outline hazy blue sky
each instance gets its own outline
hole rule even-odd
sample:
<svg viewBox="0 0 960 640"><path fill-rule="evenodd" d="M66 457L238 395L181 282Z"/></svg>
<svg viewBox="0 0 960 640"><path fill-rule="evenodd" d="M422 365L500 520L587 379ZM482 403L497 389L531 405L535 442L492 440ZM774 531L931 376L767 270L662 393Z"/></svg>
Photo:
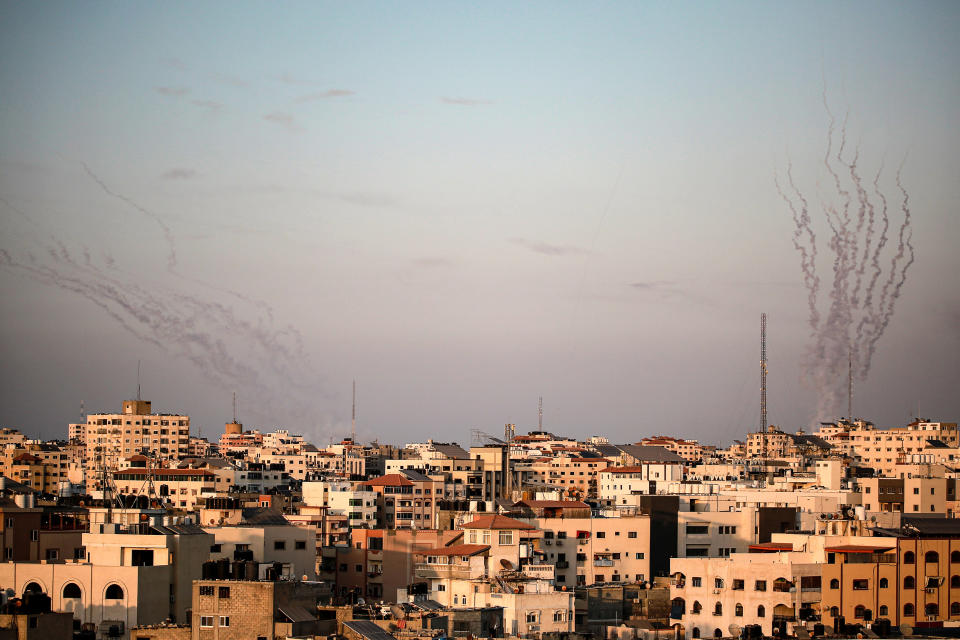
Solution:
<svg viewBox="0 0 960 640"><path fill-rule="evenodd" d="M829 231L819 204L837 202L823 160L830 123L822 94L839 120L849 111L847 161L858 144L860 171L891 197L891 238L883 264L891 261L901 214L893 174L903 159L916 255L866 381L856 382L855 412L888 427L917 412L934 419L960 419L960 175L960 5L954 2L230 3L1 2L0 7L0 410L0 424L58 437L81 410L113 410L135 392L137 359L142 360L144 393L158 410L188 412L205 436L220 434L236 389L243 421L250 427L287 427L320 442L349 432L351 379L358 380L360 436L400 442L429 437L468 441L471 427L498 434L506 421L523 430L536 426L537 396L543 395L546 428L575 436L603 433L625 442L658 432L726 442L758 425L759 314L769 314L770 420L791 430L810 425L824 397L802 381L811 331L790 213L773 186L790 161L817 228L823 310L830 277Z"/></svg>

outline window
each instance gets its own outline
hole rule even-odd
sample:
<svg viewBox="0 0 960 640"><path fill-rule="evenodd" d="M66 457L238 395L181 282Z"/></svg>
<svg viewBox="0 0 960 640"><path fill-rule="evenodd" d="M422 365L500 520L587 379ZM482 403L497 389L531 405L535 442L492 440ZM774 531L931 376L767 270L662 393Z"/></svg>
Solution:
<svg viewBox="0 0 960 640"><path fill-rule="evenodd" d="M702 585L702 581L701 577L692 577L691 580L691 586L694 587L701 587Z"/></svg>
<svg viewBox="0 0 960 640"><path fill-rule="evenodd" d="M64 585L62 593L62 598L82 598L82 593L80 587L75 583L71 583Z"/></svg>
<svg viewBox="0 0 960 640"><path fill-rule="evenodd" d="M714 588L718 589L722 589L724 586L724 582L722 578L715 578L715 583Z"/></svg>
<svg viewBox="0 0 960 640"><path fill-rule="evenodd" d="M554 622L563 622L565 617L564 611L560 610L556 610L553 617Z"/></svg>
<svg viewBox="0 0 960 640"><path fill-rule="evenodd" d="M363 566L362 564L358 564L354 566L357 573L362 573L363 571Z"/></svg>
<svg viewBox="0 0 960 640"><path fill-rule="evenodd" d="M30 537L31 541L38 541L39 539L39 530L35 529L31 531Z"/></svg>
<svg viewBox="0 0 960 640"><path fill-rule="evenodd" d="M858 619L863 619L865 616L866 608L862 605L857 605L854 610L854 617Z"/></svg>
<svg viewBox="0 0 960 640"><path fill-rule="evenodd" d="M200 616L200 628L213 628L213 616Z"/></svg>
<svg viewBox="0 0 960 640"><path fill-rule="evenodd" d="M132 566L154 566L154 551L151 549L146 550L140 549L135 549L131 551L131 560Z"/></svg>
<svg viewBox="0 0 960 640"><path fill-rule="evenodd" d="M925 606L925 614L928 616L935 616L939 614L939 607L937 603L927 603Z"/></svg>
<svg viewBox="0 0 960 640"><path fill-rule="evenodd" d="M890 614L890 609L887 608L887 605L883 604L882 604L878 610L879 611L881 616L891 615Z"/></svg>
<svg viewBox="0 0 960 640"><path fill-rule="evenodd" d="M115 600L123 599L124 595L123 589L117 584L111 584L106 590L105 595L105 599L117 599Z"/></svg>
<svg viewBox="0 0 960 640"><path fill-rule="evenodd" d="M298 550L302 550L306 549L306 541L302 541L298 540L299 541L295 541L295 549Z"/></svg>
<svg viewBox="0 0 960 640"><path fill-rule="evenodd" d="M951 563L960 563L960 550L955 550L951 552Z"/></svg>
<svg viewBox="0 0 960 640"><path fill-rule="evenodd" d="M906 603L903 608L903 615L911 617L915 615L915 609L913 603Z"/></svg>
<svg viewBox="0 0 960 640"><path fill-rule="evenodd" d="M915 495L919 495L919 489L918 487L914 487L913 490L913 494Z"/></svg>
<svg viewBox="0 0 960 640"><path fill-rule="evenodd" d="M628 533L628 538L634 539L637 538L637 532L635 531L631 531L629 532ZM960 552L956 552L958 553L959 556L960 554Z"/></svg>
<svg viewBox="0 0 960 640"><path fill-rule="evenodd" d="M744 590L744 580L740 579L734 579L732 582L732 590L736 590L740 591Z"/></svg>
<svg viewBox="0 0 960 640"><path fill-rule="evenodd" d="M763 605L759 605L757 609L757 617L760 618L764 618L765 616L765 608Z"/></svg>
<svg viewBox="0 0 960 640"><path fill-rule="evenodd" d="M910 576L906 576L903 581L903 589L911 589L915 588L915 581L914 577Z"/></svg>
<svg viewBox="0 0 960 640"><path fill-rule="evenodd" d="M702 610L702 605L698 602L700 601L694 601L692 608L692 613L695 614L700 614Z"/></svg>
<svg viewBox="0 0 960 640"><path fill-rule="evenodd" d="M868 579L854 579L853 582L853 590L868 590Z"/></svg>
<svg viewBox="0 0 960 640"><path fill-rule="evenodd" d="M928 551L925 555L925 563L935 563L939 562L939 554L935 551Z"/></svg>
<svg viewBox="0 0 960 640"><path fill-rule="evenodd" d="M220 616L219 619L219 626L222 627L229 627L230 625L230 620L229 616Z"/></svg>
<svg viewBox="0 0 960 640"><path fill-rule="evenodd" d="M722 615L722 603L718 601L715 604L713 615L718 616Z"/></svg>
<svg viewBox="0 0 960 640"><path fill-rule="evenodd" d="M596 533L596 537L599 538L605 538L605 533L604 531L600 531Z"/></svg>
<svg viewBox="0 0 960 640"><path fill-rule="evenodd" d="M214 596L214 587L211 585L200 585L199 588L199 596Z"/></svg>
<svg viewBox="0 0 960 640"><path fill-rule="evenodd" d="M59 557L59 549L47 549L45 554L47 560L57 560Z"/></svg>
<svg viewBox="0 0 960 640"><path fill-rule="evenodd" d="M886 578L880 578L879 583L879 588L888 588L888 579Z"/></svg>
<svg viewBox="0 0 960 640"><path fill-rule="evenodd" d="M709 525L704 525L686 524L686 531L687 535L707 535L709 532Z"/></svg>
<svg viewBox="0 0 960 640"><path fill-rule="evenodd" d="M222 549L222 545L220 544L212 544L210 548L210 552L213 553L220 553Z"/></svg>
<svg viewBox="0 0 960 640"><path fill-rule="evenodd" d="M950 606L950 616L960 616L960 602L953 602Z"/></svg>
<svg viewBox="0 0 960 640"><path fill-rule="evenodd" d="M740 617L744 616L743 615L743 606L740 602L735 605L735 616Z"/></svg>
<svg viewBox="0 0 960 640"><path fill-rule="evenodd" d="M830 582L830 589L839 589L840 587L840 581L837 579L832 579Z"/></svg>
<svg viewBox="0 0 960 640"><path fill-rule="evenodd" d="M903 560L904 564L915 564L915 554L911 551L906 551L903 556Z"/></svg>
<svg viewBox="0 0 960 640"><path fill-rule="evenodd" d="M230 587L224 586L220 586L218 589L218 598L224 599L230 598Z"/></svg>
<svg viewBox="0 0 960 640"><path fill-rule="evenodd" d="M274 550L285 550L286 546L286 545L284 540L275 540L274 543L274 547L273 545Z"/></svg>
<svg viewBox="0 0 960 640"><path fill-rule="evenodd" d="M513 545L513 530L501 530L499 532L498 541L500 545Z"/></svg>
<svg viewBox="0 0 960 640"><path fill-rule="evenodd" d="M758 580L756 581L755 582L755 591L766 591L767 589L767 584L765 580Z"/></svg>
<svg viewBox="0 0 960 640"><path fill-rule="evenodd" d="M529 624L534 624L538 622L539 616L539 611L528 611L526 614L526 622Z"/></svg>

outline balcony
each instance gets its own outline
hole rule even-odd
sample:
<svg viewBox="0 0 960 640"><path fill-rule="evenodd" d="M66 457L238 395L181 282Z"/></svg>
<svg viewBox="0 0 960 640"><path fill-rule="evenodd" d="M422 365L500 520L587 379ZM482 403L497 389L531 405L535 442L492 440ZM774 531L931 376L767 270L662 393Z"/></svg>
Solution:
<svg viewBox="0 0 960 640"><path fill-rule="evenodd" d="M595 558L594 561L594 567L610 567L614 566L614 562L612 559L604 558Z"/></svg>
<svg viewBox="0 0 960 640"><path fill-rule="evenodd" d="M564 560L565 561L558 561L556 564L556 568L559 569L565 569L569 568L570 564L569 562Z"/></svg>
<svg viewBox="0 0 960 640"><path fill-rule="evenodd" d="M546 564L542 564L536 565L533 564L521 566L521 571L528 576L539 579L550 580L554 579L555 575L555 569L554 565Z"/></svg>
<svg viewBox="0 0 960 640"><path fill-rule="evenodd" d="M443 564L417 563L415 566L415 573L418 578L438 578L467 579L471 578L471 567L467 564Z"/></svg>

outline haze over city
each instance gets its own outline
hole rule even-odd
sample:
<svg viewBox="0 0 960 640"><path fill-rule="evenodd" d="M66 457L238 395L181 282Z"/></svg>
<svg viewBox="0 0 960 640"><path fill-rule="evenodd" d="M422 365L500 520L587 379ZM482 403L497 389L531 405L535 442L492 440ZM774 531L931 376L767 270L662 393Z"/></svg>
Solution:
<svg viewBox="0 0 960 640"><path fill-rule="evenodd" d="M824 297L832 281L829 226L820 209L837 199L824 156L829 144L836 155L845 121L847 156L890 202L890 242L881 264L894 260L903 215L896 168L912 213L909 240L916 256L904 278L865 380L854 381L854 413L884 426L903 425L916 415L955 422L960 409L960 344L958 128L960 8L954 3L507 4L144 4L0 3L0 283L0 402L3 424L42 437L60 437L81 410L118 412L121 400L136 396L138 360L143 395L160 411L189 413L193 431L215 438L232 415L231 394L237 392L240 420L250 427L287 428L319 443L350 433L351 380L359 384L358 438L403 442L434 437L468 442L471 427L497 434L508 421L523 431L537 426L537 397L544 396L544 428L575 437L599 432L624 443L660 432L725 444L759 426L759 314L768 313L769 420L792 432L822 418L823 396L807 378L810 310L789 206L776 192L789 167L816 227ZM834 417L847 413L844 384L833 400Z"/></svg>

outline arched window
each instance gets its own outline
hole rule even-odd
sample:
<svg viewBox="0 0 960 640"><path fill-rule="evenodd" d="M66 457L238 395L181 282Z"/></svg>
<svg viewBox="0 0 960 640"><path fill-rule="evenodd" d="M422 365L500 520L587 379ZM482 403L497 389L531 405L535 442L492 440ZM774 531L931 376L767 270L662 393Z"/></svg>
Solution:
<svg viewBox="0 0 960 640"><path fill-rule="evenodd" d="M925 553L925 563L935 563L939 562L939 554L935 551L929 551Z"/></svg>
<svg viewBox="0 0 960 640"><path fill-rule="evenodd" d="M952 577L951 575L950 585L953 589L954 588L960 587L960 575L953 575Z"/></svg>
<svg viewBox="0 0 960 640"><path fill-rule="evenodd" d="M835 617L839 616L839 608L836 606L834 606L830 608L830 616Z"/></svg>
<svg viewBox="0 0 960 640"><path fill-rule="evenodd" d="M911 603L906 603L903 608L903 615L912 617L915 613L914 605Z"/></svg>
<svg viewBox="0 0 960 640"><path fill-rule="evenodd" d="M723 637L723 633L721 629L717 628L715 628L713 635L713 637L717 639L721 639Z"/></svg>
<svg viewBox="0 0 960 640"><path fill-rule="evenodd" d="M42 587L36 582L29 582L24 588L24 594L31 593L43 593Z"/></svg>
<svg viewBox="0 0 960 640"><path fill-rule="evenodd" d="M80 587L75 583L70 582L64 585L62 593L62 598L82 598L82 593Z"/></svg>
<svg viewBox="0 0 960 640"><path fill-rule="evenodd" d="M856 605L854 612L854 617L859 619L863 619L865 614L865 607L862 605Z"/></svg>
<svg viewBox="0 0 960 640"><path fill-rule="evenodd" d="M960 550L955 550L951 552L951 563L960 563Z"/></svg>
<svg viewBox="0 0 960 640"><path fill-rule="evenodd" d="M693 631L692 632L692 637L695 638L700 638L700 631L698 627L694 627Z"/></svg>
<svg viewBox="0 0 960 640"><path fill-rule="evenodd" d="M760 618L764 618L765 616L765 608L763 605L759 605L757 609L757 617Z"/></svg>
<svg viewBox="0 0 960 640"><path fill-rule="evenodd" d="M886 578L880 578L879 583L879 588L888 588L889 584L888 583L888 579Z"/></svg>
<svg viewBox="0 0 960 640"><path fill-rule="evenodd" d="M904 564L915 564L915 554L910 551L906 551L903 556L903 560Z"/></svg>
<svg viewBox="0 0 960 640"><path fill-rule="evenodd" d="M883 616L887 616L889 612L888 607L885 605L880 605L879 609L878 610L878 615Z"/></svg>
<svg viewBox="0 0 960 640"><path fill-rule="evenodd" d="M742 617L744 612L743 605L740 603L736 603L735 608L735 616L740 617Z"/></svg>
<svg viewBox="0 0 960 640"><path fill-rule="evenodd" d="M115 584L111 584L107 589L105 593L105 599L115 599L119 600L124 598L124 594L123 590L119 585Z"/></svg>
<svg viewBox="0 0 960 640"><path fill-rule="evenodd" d="M832 579L830 582L830 588L833 589L839 589L840 587L840 581L837 579Z"/></svg>
<svg viewBox="0 0 960 640"><path fill-rule="evenodd" d="M914 577L910 576L906 576L903 581L903 588L908 589L915 588L915 581Z"/></svg>
<svg viewBox="0 0 960 640"><path fill-rule="evenodd" d="M673 599L671 603L672 607L674 613L682 615L682 614L686 613L685 602L684 598L678 598ZM678 615L673 617L679 617Z"/></svg>
<svg viewBox="0 0 960 640"><path fill-rule="evenodd" d="M950 616L960 616L960 602L953 602L950 606Z"/></svg>
<svg viewBox="0 0 960 640"><path fill-rule="evenodd" d="M722 615L722 605L719 601L715 603L714 614L715 615Z"/></svg>
<svg viewBox="0 0 960 640"><path fill-rule="evenodd" d="M702 607L698 600L693 603L692 609L692 613L695 614L700 614L702 610Z"/></svg>
<svg viewBox="0 0 960 640"><path fill-rule="evenodd" d="M928 616L935 616L939 614L939 608L937 603L927 603L925 606L925 614Z"/></svg>

